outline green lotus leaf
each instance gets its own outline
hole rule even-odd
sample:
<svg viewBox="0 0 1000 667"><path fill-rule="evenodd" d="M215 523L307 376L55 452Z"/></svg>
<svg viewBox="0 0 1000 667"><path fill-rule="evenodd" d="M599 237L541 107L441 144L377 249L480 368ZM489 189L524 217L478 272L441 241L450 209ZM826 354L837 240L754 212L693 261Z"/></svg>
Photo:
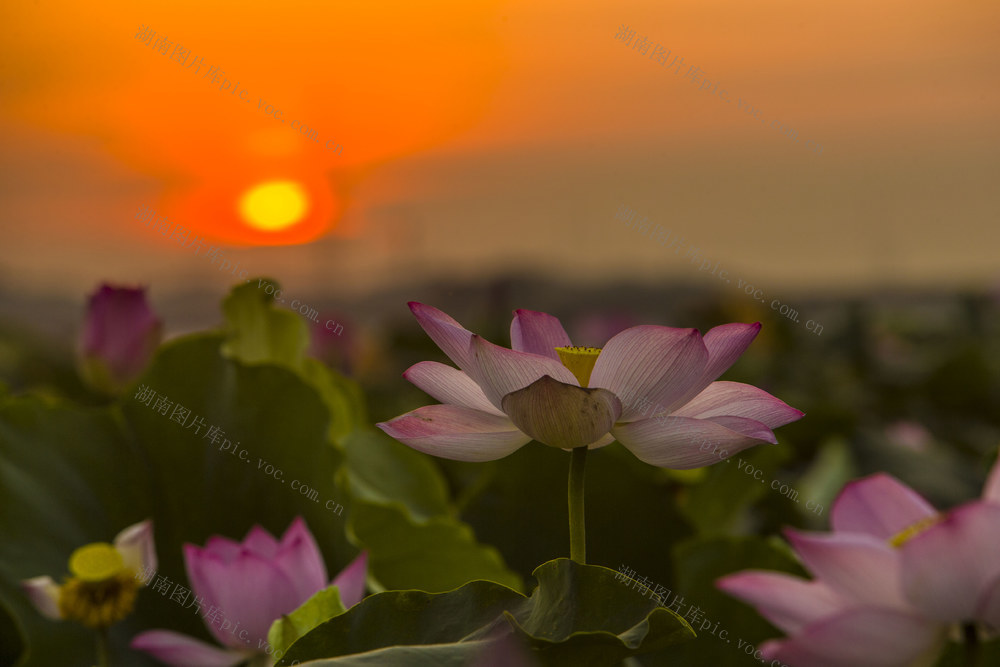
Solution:
<svg viewBox="0 0 1000 667"><path fill-rule="evenodd" d="M432 458L408 447L375 429L356 432L345 441L346 465L340 470L341 480L353 497L377 504L387 504L398 503L404 505L412 517L417 520L425 520L433 516L452 514L446 483Z"/></svg>
<svg viewBox="0 0 1000 667"><path fill-rule="evenodd" d="M315 594L294 611L274 621L268 633L268 642L275 656L283 655L291 644L310 630L322 623L346 611L341 600L338 586L329 586Z"/></svg>
<svg viewBox="0 0 1000 667"><path fill-rule="evenodd" d="M307 663L298 663L315 667L384 667L388 665L397 665L409 667L473 667L475 659L491 648L492 642L488 640L479 640L459 643L423 646L395 646L336 658L311 660Z"/></svg>
<svg viewBox="0 0 1000 667"><path fill-rule="evenodd" d="M528 597L492 581L474 581L452 591L437 594L420 591L390 591L370 596L344 614L327 621L298 640L278 663L279 667L317 659L316 665L374 665L376 656L386 661L380 664L443 664L466 665L471 657L484 650L483 642L512 634L519 638L541 665L556 667L582 665L619 665L625 658L664 648L693 637L695 633L681 617L655 603L635 589L633 582L602 566L580 564L567 559L556 559L537 567L533 573L539 584ZM395 662L405 656L413 661Z"/></svg>
<svg viewBox="0 0 1000 667"><path fill-rule="evenodd" d="M145 518L152 518L159 561L158 574L182 588L188 584L182 560L182 543L204 544L211 534L240 539L255 522L280 535L297 515L304 517L326 558L329 571L337 571L352 559L357 550L346 541L344 507L350 499L333 481L343 456L329 444L330 411L317 390L289 368L265 363L250 366L220 354L225 337L218 334L196 334L164 344L139 384L111 406L81 409L56 399L3 397L0 401L0 539L0 594L23 626L28 648L27 665L93 665L94 636L75 624L44 619L28 602L17 585L20 580L45 574L61 580L71 551L85 543L111 540L120 529ZM166 628L210 639L199 616L176 601L150 588L140 591L135 614L111 629L113 651L137 666L155 662L126 648L129 638L142 629Z"/></svg>
<svg viewBox="0 0 1000 667"><path fill-rule="evenodd" d="M111 541L120 530L151 515L153 499L149 492L145 467L133 441L126 437L112 411L105 408L80 408L49 397L0 397L0 590L0 599L22 628L25 651L21 663L28 666L69 665L88 667L95 662L94 634L79 625L45 619L23 594L18 583L25 579L47 575L60 582L66 573L69 555L79 546L94 541ZM16 646L5 640L10 628L0 620L0 664L15 664L1 659ZM117 634L137 631L134 616L115 627ZM155 664L140 657L133 664Z"/></svg>
<svg viewBox="0 0 1000 667"><path fill-rule="evenodd" d="M824 528L828 521L824 514L824 510L831 508L834 500L847 483L858 476L853 463L848 442L839 436L826 440L821 446L815 459L795 485L800 492L802 497L797 505L797 509L816 524Z"/></svg>
<svg viewBox="0 0 1000 667"><path fill-rule="evenodd" d="M245 284L234 287L224 301L222 307L225 318L224 329L227 339L222 351L225 356L239 359L249 364L258 363L273 363L295 369L300 368L309 344L308 329L300 317L291 311L279 309L273 306L273 295L266 294L265 287L270 283L281 289L273 280L266 278L252 278Z"/></svg>
<svg viewBox="0 0 1000 667"><path fill-rule="evenodd" d="M0 665L15 665L25 649L24 638L15 618L8 608L0 600Z"/></svg>
<svg viewBox="0 0 1000 667"><path fill-rule="evenodd" d="M247 365L220 355L223 336L202 333L164 345L142 380L143 386L174 405L165 414L145 402L129 393L121 407L128 425L150 468L149 496L156 500L156 540L175 549L160 555L162 569L174 568L178 577L184 578L179 545L185 542L200 544L215 533L239 540L255 522L277 535L283 533L295 516L303 516L328 560L338 553L332 572L347 564L354 550L346 541L344 526L347 494L334 483L334 473L343 458L326 440L330 414L316 390L292 371L272 364ZM179 405L191 413L172 415Z"/></svg>
<svg viewBox="0 0 1000 667"><path fill-rule="evenodd" d="M781 497L768 486L775 481L781 465L792 453L787 447L775 446L763 446L741 452L707 467L703 480L687 487L678 505L679 510L692 525L704 536L718 536L732 534L741 523L745 523L747 512L753 504L770 494Z"/></svg>
<svg viewBox="0 0 1000 667"><path fill-rule="evenodd" d="M367 421L361 389L357 383L315 359L305 356L309 343L309 330L304 320L297 313L274 307L273 296L266 293L265 288L269 283L281 287L268 278L256 278L243 285L235 286L223 302L226 341L222 347L223 355L250 364L272 364L282 366L294 371L317 390L329 409L331 418L329 432L330 440L337 445L360 424Z"/></svg>
<svg viewBox="0 0 1000 667"><path fill-rule="evenodd" d="M399 589L416 589L433 593L451 590L476 579L493 581L518 591L522 585L520 577L508 569L495 547L479 544L469 526L457 519L447 516L435 516L423 521L416 521L402 504L380 504L354 499L348 519L348 529L355 543L369 552L369 582L376 590Z"/></svg>

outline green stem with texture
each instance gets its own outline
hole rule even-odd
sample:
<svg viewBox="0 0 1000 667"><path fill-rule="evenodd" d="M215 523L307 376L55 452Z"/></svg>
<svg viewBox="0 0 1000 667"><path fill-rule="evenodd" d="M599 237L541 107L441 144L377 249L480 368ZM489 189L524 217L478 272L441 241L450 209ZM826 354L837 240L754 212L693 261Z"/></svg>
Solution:
<svg viewBox="0 0 1000 667"><path fill-rule="evenodd" d="M582 564L586 564L586 537L584 505L585 468L588 449L585 445L572 449L568 486L569 523L570 539L570 559Z"/></svg>
<svg viewBox="0 0 1000 667"><path fill-rule="evenodd" d="M97 667L110 667L110 652L108 628L99 628L97 636Z"/></svg>

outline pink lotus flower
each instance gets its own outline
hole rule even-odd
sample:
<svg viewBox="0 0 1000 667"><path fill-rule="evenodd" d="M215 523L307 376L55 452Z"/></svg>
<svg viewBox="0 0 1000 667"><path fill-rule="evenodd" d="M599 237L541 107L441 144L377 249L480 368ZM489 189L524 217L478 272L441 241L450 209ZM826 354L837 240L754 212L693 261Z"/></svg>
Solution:
<svg viewBox="0 0 1000 667"><path fill-rule="evenodd" d="M787 530L787 535L814 580L808 581L784 574L751 570L723 577L716 583L720 589L755 606L760 614L791 637L767 642L761 649L764 657L793 665L871 667L933 664L950 636L1000 632L1000 506L1000 463L996 464L980 499L940 514L918 494L888 474L877 474L848 484L835 501L832 513L833 534L810 534Z"/></svg>
<svg viewBox="0 0 1000 667"><path fill-rule="evenodd" d="M328 586L326 568L317 544L303 520L297 517L279 542L261 526L254 526L241 543L219 536L212 536L203 549L188 543L184 545L185 564L193 595L202 598L201 611L209 631L227 650L217 648L193 638L167 630L148 631L134 637L131 648L147 652L166 664L188 667L222 667L238 664L251 658L267 661L267 634L272 623L284 614L292 612L317 592ZM331 582L336 585L345 608L355 605L363 596L366 571L366 552L362 553ZM210 610L219 610L217 615L209 616Z"/></svg>
<svg viewBox="0 0 1000 667"><path fill-rule="evenodd" d="M469 461L486 461L504 457L534 439L557 448L601 447L617 439L640 459L653 465L682 469L706 466L761 442L777 443L772 429L800 418L804 414L760 389L736 382L712 382L735 362L759 332L760 324L724 324L701 336L697 330L645 325L632 327L613 336L603 348L575 348L557 318L541 312L517 310L511 326L512 350L497 346L472 333L442 311L413 301L409 305L421 326L459 369L428 360L410 367L403 376L443 404L425 406L378 425L385 433L417 450L445 458Z"/></svg>
<svg viewBox="0 0 1000 667"><path fill-rule="evenodd" d="M94 388L107 393L118 393L139 376L146 367L162 338L162 323L154 314L146 300L144 289L117 288L103 283L89 299L84 329L80 342L80 369L85 381Z"/></svg>

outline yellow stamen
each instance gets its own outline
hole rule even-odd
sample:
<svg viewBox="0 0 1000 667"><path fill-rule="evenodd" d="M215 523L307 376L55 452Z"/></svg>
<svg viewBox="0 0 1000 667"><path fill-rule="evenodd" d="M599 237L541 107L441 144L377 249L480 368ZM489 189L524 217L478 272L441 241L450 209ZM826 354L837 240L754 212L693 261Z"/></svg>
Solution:
<svg viewBox="0 0 1000 667"><path fill-rule="evenodd" d="M100 582L88 581L73 577L68 578L61 588L59 598L59 609L63 618L76 621L88 627L96 629L106 628L127 616L132 611L140 583L134 576L127 572L122 572Z"/></svg>
<svg viewBox="0 0 1000 667"><path fill-rule="evenodd" d="M598 356L602 348L584 347L556 347L555 349L563 365L569 369L580 382L580 386L586 388Z"/></svg>
<svg viewBox="0 0 1000 667"><path fill-rule="evenodd" d="M110 578L124 571L125 567L122 555L113 545L105 543L92 543L76 549L70 557L69 568L73 575L81 580L91 582L99 582Z"/></svg>
<svg viewBox="0 0 1000 667"><path fill-rule="evenodd" d="M897 548L901 546L912 538L934 525L941 522L945 517L941 514L930 517L926 517L907 527L889 540L890 545Z"/></svg>

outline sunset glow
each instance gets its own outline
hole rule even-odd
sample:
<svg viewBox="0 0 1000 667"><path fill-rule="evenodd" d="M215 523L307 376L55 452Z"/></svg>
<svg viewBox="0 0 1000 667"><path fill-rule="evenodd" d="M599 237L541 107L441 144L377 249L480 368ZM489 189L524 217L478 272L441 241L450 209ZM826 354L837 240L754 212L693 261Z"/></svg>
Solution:
<svg viewBox="0 0 1000 667"><path fill-rule="evenodd" d="M252 227L266 231L275 231L284 229L293 225L301 220L308 210L309 206L308 196L300 184L292 181L275 181L258 185L244 194L239 203L239 211L244 220Z"/></svg>
<svg viewBox="0 0 1000 667"><path fill-rule="evenodd" d="M103 7L98 22L87 4L76 0L57 0L43 12L30 5L12 5L3 24L22 26L0 43L7 60L30 62L29 71L59 73L42 76L23 94L5 97L0 124L13 120L42 134L104 137L103 149L119 164L160 183L150 207L207 240L230 245L270 247L307 244L329 235L343 238L362 232L366 219L357 215L349 225L343 221L358 188L365 185L373 167L434 147L477 123L488 107L505 61L498 30L499 2L471 6L448 0L440 13L396 2L391 12L372 7L335 8L294 0L277 14L266 5L245 5L239 11L240 39L219 32L218 26L235 21L231 9L184 1L158 9L141 9L119 1ZM249 190L274 180L296 183L300 194L268 195L247 209ZM85 58L57 49L39 48L39 40L24 35L45 33L45 40L61 41L76 54L84 52L71 44L88 44ZM361 28L376 30L387 48L374 49L356 35ZM151 104L136 114L136 104L157 94L168 96L170 105ZM89 84L65 88L65 77L85 71ZM86 38L77 32L81 24L90 25ZM129 66L108 68L105 63L121 61Z"/></svg>

